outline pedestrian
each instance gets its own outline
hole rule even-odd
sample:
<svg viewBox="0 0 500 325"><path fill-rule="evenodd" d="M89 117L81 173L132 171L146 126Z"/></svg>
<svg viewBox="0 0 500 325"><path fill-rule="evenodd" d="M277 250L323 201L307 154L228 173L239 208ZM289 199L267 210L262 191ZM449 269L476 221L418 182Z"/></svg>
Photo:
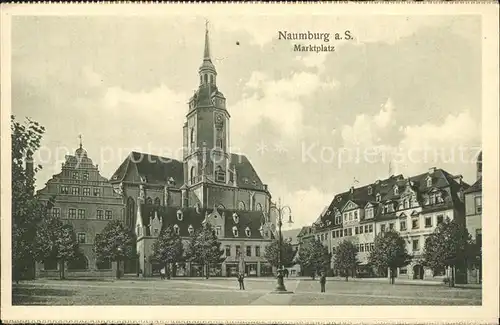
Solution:
<svg viewBox="0 0 500 325"><path fill-rule="evenodd" d="M243 273L240 272L238 275L239 289L241 290L245 290L244 283L244 277Z"/></svg>
<svg viewBox="0 0 500 325"><path fill-rule="evenodd" d="M163 267L160 271L160 275L162 280L166 279L165 278L165 267Z"/></svg>
<svg viewBox="0 0 500 325"><path fill-rule="evenodd" d="M326 278L324 271L323 273L322 271L320 277L320 281L321 291L322 293L325 292Z"/></svg>

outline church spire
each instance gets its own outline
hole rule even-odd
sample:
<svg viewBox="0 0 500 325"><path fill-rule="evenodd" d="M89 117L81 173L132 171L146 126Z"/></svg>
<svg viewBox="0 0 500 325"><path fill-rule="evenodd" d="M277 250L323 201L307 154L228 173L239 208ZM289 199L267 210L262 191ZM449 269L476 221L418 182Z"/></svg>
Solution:
<svg viewBox="0 0 500 325"><path fill-rule="evenodd" d="M211 61L210 55L209 40L208 22L208 20L206 20L205 26L206 30L205 35L205 39L204 56L204 60L208 60Z"/></svg>
<svg viewBox="0 0 500 325"><path fill-rule="evenodd" d="M215 79L217 74L214 66L211 60L210 53L209 35L208 24L208 19L205 24L205 38L204 49L203 60L202 64L199 69L200 79L200 85L215 85Z"/></svg>

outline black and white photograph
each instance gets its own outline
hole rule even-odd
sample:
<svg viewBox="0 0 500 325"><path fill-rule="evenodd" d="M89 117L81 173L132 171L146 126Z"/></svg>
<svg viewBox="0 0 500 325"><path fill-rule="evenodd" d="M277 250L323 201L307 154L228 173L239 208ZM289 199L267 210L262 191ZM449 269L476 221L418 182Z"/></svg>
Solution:
<svg viewBox="0 0 500 325"><path fill-rule="evenodd" d="M1 73L3 82L2 95L2 133L2 306L5 294L11 307L56 306L123 306L191 306L240 306L249 315L256 306L329 307L331 312L345 306L493 307L499 298L487 299L486 289L498 288L498 258L498 224L498 113L498 47L497 13L487 13L496 6L478 6L475 12L457 5L424 15L425 5L393 15L388 11L335 11L334 6L307 5L279 14L279 6L217 5L220 11L198 4L176 5L170 12L167 3L145 13L119 14L120 6L106 5L111 11L69 9L71 14L28 11L2 6L2 16L8 16L8 50L2 50L2 68L8 55L8 68ZM413 317L434 317L422 310Z"/></svg>

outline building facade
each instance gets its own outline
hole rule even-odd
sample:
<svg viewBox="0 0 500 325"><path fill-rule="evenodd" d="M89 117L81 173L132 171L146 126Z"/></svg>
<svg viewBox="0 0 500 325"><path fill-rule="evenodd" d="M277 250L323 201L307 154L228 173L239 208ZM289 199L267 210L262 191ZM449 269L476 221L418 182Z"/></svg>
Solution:
<svg viewBox="0 0 500 325"><path fill-rule="evenodd" d="M477 160L477 178L475 183L465 191L465 200L466 222L467 229L472 238L480 248L482 245L482 168L482 153L480 153ZM482 283L482 262L480 258L473 260L469 261L468 266L467 279L468 283Z"/></svg>
<svg viewBox="0 0 500 325"><path fill-rule="evenodd" d="M112 263L97 263L93 247L95 236L101 232L109 221L116 219L123 220L124 216L124 206L121 196L114 191L113 187L105 177L101 176L98 168L87 155L80 142L80 147L76 150L74 155L67 155L60 173L53 176L37 194L43 202L54 199L55 203L51 211L52 215L61 219L64 223L71 224L75 231L82 254L77 260L67 263L67 276L112 273ZM59 266L56 262L48 260L37 266L38 276L48 276L57 275Z"/></svg>
<svg viewBox="0 0 500 325"><path fill-rule="evenodd" d="M275 227L275 218L270 217L271 196L266 184L263 183L247 157L230 152L230 117L226 105L226 99L217 86L217 73L210 56L208 31L206 31L203 61L198 71L199 77L198 89L189 100L186 118L183 127L182 161L169 158L136 152L132 152L122 163L110 179L115 189L121 194L126 207L125 222L130 229L134 229L137 236L138 263L130 263L130 267L126 267L126 271L134 272L133 267L138 264L140 274L147 276L153 275L156 267L148 261L152 244L163 227L173 226L186 241L196 228L201 226L202 222L209 222L214 226L225 249L226 260L215 273L222 276L234 274L235 268L247 271L248 275L258 275L270 273L269 268L263 257L264 247L272 240ZM188 265L185 274L196 275L193 265Z"/></svg>
<svg viewBox="0 0 500 325"><path fill-rule="evenodd" d="M375 237L380 233L389 230L395 230L406 240L407 250L413 257L412 262L407 266L398 269L398 277L412 279L422 279L437 278L445 276L445 270L432 270L424 267L422 262L425 239L434 231L436 227L447 218L465 223L464 191L470 186L463 182L461 176L454 176L441 169L432 168L426 173L406 178L401 175L394 176L357 188L352 187L349 191L335 195L329 206L313 225L313 232L306 236L314 236L326 246L332 254L331 266L335 275L339 275L339 270L335 270L335 262L333 257L336 248L340 242L347 239L353 242L358 248L358 258L361 263L353 276L387 276L387 270L373 270L368 264L368 257L374 246Z"/></svg>

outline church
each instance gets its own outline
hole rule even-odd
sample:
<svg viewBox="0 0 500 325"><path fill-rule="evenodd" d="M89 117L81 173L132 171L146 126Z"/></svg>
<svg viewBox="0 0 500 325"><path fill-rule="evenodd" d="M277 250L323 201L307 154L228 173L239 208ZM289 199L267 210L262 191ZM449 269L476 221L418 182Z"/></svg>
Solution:
<svg viewBox="0 0 500 325"><path fill-rule="evenodd" d="M116 192L122 196L125 208L124 223L137 234L138 261L125 264L125 271L131 273L136 271L144 276L152 276L160 266L150 259L152 245L163 228L170 226L187 242L191 234L205 222L209 222L215 230L224 250L225 261L220 265L212 265L210 270L211 276L231 276L242 270L249 276L272 275L272 269L263 256L265 247L274 237L275 221L270 217L271 195L266 184L262 181L246 156L230 153L230 115L226 106L226 99L217 86L217 72L210 55L208 28L205 33L203 60L199 70L199 86L188 102L187 112L183 126L183 147L182 161L146 153L131 152L109 179ZM176 276L201 276L201 266L190 263L180 263L175 267Z"/></svg>

